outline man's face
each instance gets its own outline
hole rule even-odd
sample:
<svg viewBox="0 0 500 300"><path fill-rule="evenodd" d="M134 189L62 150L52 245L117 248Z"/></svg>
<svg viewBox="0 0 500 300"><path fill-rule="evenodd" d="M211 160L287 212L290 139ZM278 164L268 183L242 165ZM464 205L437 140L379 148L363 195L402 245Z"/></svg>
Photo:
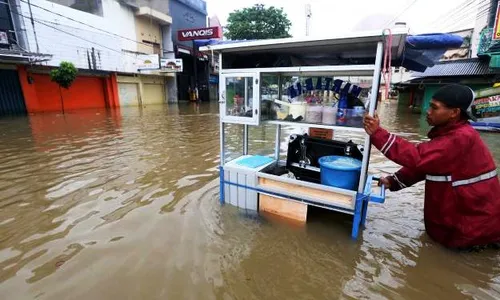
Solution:
<svg viewBox="0 0 500 300"><path fill-rule="evenodd" d="M451 121L457 119L460 115L460 109L456 108L450 108L438 100L432 99L430 103L430 107L427 111L427 121L429 125L434 126L440 126L448 124Z"/></svg>

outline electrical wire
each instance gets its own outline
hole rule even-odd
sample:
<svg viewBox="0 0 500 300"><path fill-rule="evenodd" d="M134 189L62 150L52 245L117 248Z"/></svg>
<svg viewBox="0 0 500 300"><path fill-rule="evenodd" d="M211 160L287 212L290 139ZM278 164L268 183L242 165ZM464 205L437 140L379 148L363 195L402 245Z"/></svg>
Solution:
<svg viewBox="0 0 500 300"><path fill-rule="evenodd" d="M451 25L459 21L463 20L464 17L468 18L473 17L471 18L476 18L478 14L479 13L473 14L474 11L478 12L481 11L489 6L489 3L483 4L488 0L483 0L479 2L474 6L469 6L474 2L471 2L467 5L465 7L461 7L461 10L457 11L454 13L450 14L448 18L444 20L440 20L437 22L432 22L431 26L435 25L440 27L441 28L449 27Z"/></svg>
<svg viewBox="0 0 500 300"><path fill-rule="evenodd" d="M480 6L472 7L456 15L455 16L445 20L440 25L453 23L461 20L464 18L477 18L478 14L483 11L485 10L489 10L489 4L487 4Z"/></svg>
<svg viewBox="0 0 500 300"><path fill-rule="evenodd" d="M69 32L63 30L51 25L49 25L42 21L34 18L33 17L33 21L40 24L53 29L59 31L68 35L87 42L109 50L120 54L123 55L136 59L136 57L129 55L122 51L119 51L101 44L95 42L84 38ZM31 19L30 17L22 14L11 11L11 13L18 15L27 19Z"/></svg>
<svg viewBox="0 0 500 300"><path fill-rule="evenodd" d="M455 18L446 20L440 24L437 25L437 27L443 29L456 27L457 24L462 24L466 22L474 22L477 18L479 11L480 8L472 8L472 11L476 10L475 14L470 11L466 11L459 15Z"/></svg>
<svg viewBox="0 0 500 300"><path fill-rule="evenodd" d="M463 29L471 28L471 26L467 24L469 24L475 20L469 18L467 19L465 19L454 24L448 25L448 27L444 27L442 31L445 32L451 32Z"/></svg>
<svg viewBox="0 0 500 300"><path fill-rule="evenodd" d="M67 19L82 25L84 25L97 30L108 34L114 36L127 40L143 45L148 46L153 48L154 46L150 44L142 42L122 36L102 29L97 27L77 20L67 16L52 11L43 7L33 4L30 5L50 13ZM28 1L24 0L18 0L25 3L28 3Z"/></svg>
<svg viewBox="0 0 500 300"><path fill-rule="evenodd" d="M456 30L456 28L465 26L473 29L475 21L478 18L474 15L470 15L470 16L456 20L456 22L443 24L437 28L440 28L440 31L446 31L444 32L452 31ZM465 24L469 24L470 25L465 25Z"/></svg>
<svg viewBox="0 0 500 300"><path fill-rule="evenodd" d="M456 22L459 22L464 20L464 18L469 19L476 18L478 14L478 11L480 11L489 5L486 5L469 7L468 9L461 11L456 12L451 14L450 17L444 20L441 20L433 22L429 27L440 28L447 28L456 24ZM478 4L481 5L481 3Z"/></svg>
<svg viewBox="0 0 500 300"><path fill-rule="evenodd" d="M489 5L489 0L470 0L464 5L463 3L456 7L456 11L452 13L446 15L446 17L445 21L455 20L459 18L463 15L472 12L480 7L484 7ZM441 21L441 18L436 20L437 22ZM435 25L436 22L431 23Z"/></svg>
<svg viewBox="0 0 500 300"><path fill-rule="evenodd" d="M404 9L398 14L390 21L385 24L384 27L384 28L391 25L393 22L403 14L417 2L419 0L415 0L411 3Z"/></svg>
<svg viewBox="0 0 500 300"><path fill-rule="evenodd" d="M478 18L486 15L489 14L492 9L495 10L496 13L497 7L490 6L490 7L482 11L478 16Z"/></svg>
<svg viewBox="0 0 500 300"><path fill-rule="evenodd" d="M119 53L119 54L127 56L131 58L136 59L137 57L130 55L125 52L117 50L84 38L61 29L47 24L45 23L52 23L56 25L61 26L61 24L49 21L36 19L37 18L33 18L33 21L40 24L53 29L69 35L76 38L87 42L91 44L96 45L103 48L113 52ZM31 20L31 17L12 11L10 13L15 14L25 18ZM4 2L0 2L0 4L9 4ZM147 44L145 45L152 46L151 44ZM97 50L101 50L103 49L99 49Z"/></svg>
<svg viewBox="0 0 500 300"><path fill-rule="evenodd" d="M473 16L476 20L483 17L484 16L489 14L492 8L493 7L489 6L478 12L476 16ZM449 25L448 28L453 26L458 27L457 24L462 26L462 25L466 20L470 20L469 19L465 19L461 21L452 25ZM472 21L471 19L470 21Z"/></svg>
<svg viewBox="0 0 500 300"><path fill-rule="evenodd" d="M443 17L448 16L448 17L453 14L457 11L462 8L464 4L469 2L476 1L474 0L465 0L465 1L459 4L455 7L448 11L440 15L436 18L429 22L423 25L429 25L429 26L433 25L441 20Z"/></svg>

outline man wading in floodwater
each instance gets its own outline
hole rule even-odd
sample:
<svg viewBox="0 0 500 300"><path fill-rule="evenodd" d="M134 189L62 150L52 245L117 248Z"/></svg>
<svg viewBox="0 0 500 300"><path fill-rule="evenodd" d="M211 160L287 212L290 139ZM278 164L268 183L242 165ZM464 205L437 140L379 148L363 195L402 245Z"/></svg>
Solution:
<svg viewBox="0 0 500 300"><path fill-rule="evenodd" d="M472 117L470 111L471 104L474 99L474 93L470 88L460 85L448 85L440 89L434 94L427 112L427 122L433 127L427 136L432 140L415 145L381 128L378 116L364 116L364 128L371 137L372 144L387 157L403 167L393 175L384 178L380 181L393 192L402 189L426 179L425 192L424 215L426 232L433 239L446 247L461 249L495 244L500 242L500 185L494 161L488 149L478 134L468 123L468 119Z"/></svg>

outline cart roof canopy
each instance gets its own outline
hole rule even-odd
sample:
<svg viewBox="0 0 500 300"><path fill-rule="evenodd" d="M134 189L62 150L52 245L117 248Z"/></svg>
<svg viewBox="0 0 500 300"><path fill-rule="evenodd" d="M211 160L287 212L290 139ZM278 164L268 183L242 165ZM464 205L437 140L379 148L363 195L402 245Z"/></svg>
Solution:
<svg viewBox="0 0 500 300"><path fill-rule="evenodd" d="M386 46L391 38L392 65L405 67L411 70L423 72L428 67L433 66L448 49L461 47L464 38L450 34L432 34L409 36L406 29L393 30L391 35L383 35L381 31L357 32L323 38L311 37L242 41L200 40L195 42L203 52L213 52L222 54L222 69L263 68L302 66L374 64L378 42L383 42Z"/></svg>

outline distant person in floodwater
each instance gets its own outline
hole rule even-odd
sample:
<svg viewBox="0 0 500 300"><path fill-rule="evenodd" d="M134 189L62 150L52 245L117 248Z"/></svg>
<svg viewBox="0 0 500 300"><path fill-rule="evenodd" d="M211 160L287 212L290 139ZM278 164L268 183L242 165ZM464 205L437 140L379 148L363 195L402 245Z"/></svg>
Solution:
<svg viewBox="0 0 500 300"><path fill-rule="evenodd" d="M474 99L474 92L467 86L454 84L442 87L434 94L427 112L427 122L433 127L428 134L430 141L416 145L393 134L380 127L380 122L377 115L372 116L366 115L364 119L364 128L371 137L372 144L387 157L403 167L394 174L380 180L390 191L397 191L426 179L425 191L424 214L426 232L433 239L448 248L464 249L493 245L497 246L500 241L500 185L495 164L491 154L475 129L469 124L468 119L474 119L471 114L471 105Z"/></svg>

